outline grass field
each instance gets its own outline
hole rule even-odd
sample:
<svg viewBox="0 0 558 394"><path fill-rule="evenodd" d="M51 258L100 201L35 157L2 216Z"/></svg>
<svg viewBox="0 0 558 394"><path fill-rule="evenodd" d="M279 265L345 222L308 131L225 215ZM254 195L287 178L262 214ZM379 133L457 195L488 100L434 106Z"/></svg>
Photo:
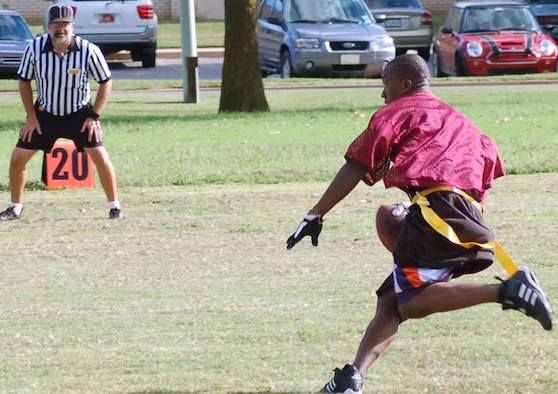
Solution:
<svg viewBox="0 0 558 394"><path fill-rule="evenodd" d="M366 126L369 114L382 105L379 86L364 89L269 90L265 93L273 111L262 114L218 114L219 92L203 92L200 104L183 104L181 91L114 92L103 116L107 145L117 170L125 220L108 222L102 189L47 191L40 183L41 158L37 155L30 164L23 219L0 225L3 253L0 275L0 348L0 391L7 393L289 393L316 392L331 376L331 370L351 361L361 336L375 308L374 289L390 271L391 257L381 246L372 223L377 205L402 199L401 192L360 186L327 217L318 249L305 242L287 253L284 242L339 168L346 145ZM404 323L398 338L367 376L366 392L391 393L554 393L558 384L558 337L516 311L502 311L498 305L487 305ZM458 108L498 142L510 176L497 180L486 204L487 221L518 264L529 264L536 272L555 307L558 290L556 225L558 182L556 103L558 92L552 85L511 87L435 88L435 93ZM0 94L0 197L7 203L9 156L24 116L17 94ZM461 281L494 282L494 275L506 276L497 264L481 274Z"/></svg>
<svg viewBox="0 0 558 394"><path fill-rule="evenodd" d="M326 184L313 182L270 185L207 185L183 187L126 187L121 190L128 218L110 223L100 206L101 190L28 192L26 217L20 221L1 224L0 233L4 250L0 276L2 350L0 385L4 393L279 393L316 392L330 377L331 369L350 361L375 305L374 289L390 271L390 256L382 249L372 226L372 216L379 203L401 199L400 193L361 186L340 206L328 216L318 249L305 242L287 253L283 242ZM557 385L556 332L544 332L538 323L515 312L502 312L498 305L487 305L404 323L398 339L367 376L366 392L389 393L553 393ZM558 289L555 254L557 173L552 174L511 176L498 181L487 206L487 219L511 254L522 264L527 263L537 271L548 294L555 300ZM469 281L494 282L493 275L505 275L497 264Z"/></svg>

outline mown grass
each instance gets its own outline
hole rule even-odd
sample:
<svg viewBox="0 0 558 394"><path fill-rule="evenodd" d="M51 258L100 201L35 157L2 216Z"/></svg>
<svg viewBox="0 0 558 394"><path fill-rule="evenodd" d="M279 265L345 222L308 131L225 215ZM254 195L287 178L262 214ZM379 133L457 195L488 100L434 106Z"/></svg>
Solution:
<svg viewBox="0 0 558 394"><path fill-rule="evenodd" d="M361 186L327 216L318 249L305 241L287 253L284 242L342 164L345 148L366 125L370 114L383 104L376 81L362 81L375 86L265 90L272 112L218 114L219 90L203 90L200 104L184 104L182 91L115 91L103 115L107 146L116 167L126 219L109 222L100 183L92 190L45 191L40 181L42 159L38 154L29 165L23 219L0 224L3 251L0 269L0 388L4 393L316 393L331 376L331 369L350 362L376 305L373 291L390 272L392 260L376 238L372 217L379 204L403 199L401 192ZM553 393L558 384L557 335L543 331L536 321L495 305L486 305L404 323L394 344L369 372L365 392L392 393ZM556 225L558 184L556 103L558 92L553 85L521 86L487 87L437 86L433 92L463 112L498 143L508 171L520 174L498 179L485 205L487 221L516 262L534 267L553 305L558 295ZM7 203L9 157L25 115L16 92L0 94L0 196ZM481 274L459 280L490 283L504 271L496 264Z"/></svg>
<svg viewBox="0 0 558 394"><path fill-rule="evenodd" d="M153 186L213 183L267 183L321 181L329 179L337 169L347 146L366 126L371 113L383 104L380 87L368 88L285 90L269 92L267 96L271 109L270 113L250 114L240 113L218 114L219 92L203 92L200 104L184 104L181 91L152 93L148 95L133 92L114 94L103 114L103 123L106 130L106 142L118 170L120 183L125 186ZM558 142L555 105L558 93L553 87L497 87L439 88L435 92L467 115L486 133L497 141L509 173L549 172L558 170L555 148ZM0 115L3 119L0 135L0 154L8 158L24 116L17 94L0 97ZM29 182L39 182L41 160L30 163ZM8 159L0 162L0 187L7 189Z"/></svg>
<svg viewBox="0 0 558 394"><path fill-rule="evenodd" d="M390 271L392 261L375 236L372 216L380 203L400 200L400 193L361 186L327 217L318 249L305 242L286 252L284 241L327 184L320 182L265 185L228 184L173 187L122 187L121 196L127 217L121 221L107 221L102 190L27 191L25 216L19 221L1 224L0 233L4 250L0 270L0 298L1 334L0 387L7 393L316 393L331 376L331 370L351 361L359 341L376 305L373 291ZM558 337L517 312L502 312L498 305L486 305L404 323L394 344L369 372L364 390L379 393L553 393L558 382L556 375ZM487 199L487 219L517 263L533 266L554 304L558 293L555 253L557 173L511 176L499 180ZM495 283L493 276L504 273L496 264L484 273L459 280ZM172 165L161 159L159 166Z"/></svg>

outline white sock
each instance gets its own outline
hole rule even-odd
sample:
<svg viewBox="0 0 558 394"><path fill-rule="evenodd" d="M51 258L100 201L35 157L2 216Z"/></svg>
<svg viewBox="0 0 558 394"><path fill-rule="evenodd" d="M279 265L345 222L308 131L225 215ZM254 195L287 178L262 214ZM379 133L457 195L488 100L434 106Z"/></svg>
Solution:
<svg viewBox="0 0 558 394"><path fill-rule="evenodd" d="M13 207L14 213L19 216L22 212L23 206L21 203L18 203L10 202L9 207Z"/></svg>
<svg viewBox="0 0 558 394"><path fill-rule="evenodd" d="M109 201L109 203L108 204L110 209L115 209L113 208L120 209L120 204L119 200L115 200L113 201Z"/></svg>

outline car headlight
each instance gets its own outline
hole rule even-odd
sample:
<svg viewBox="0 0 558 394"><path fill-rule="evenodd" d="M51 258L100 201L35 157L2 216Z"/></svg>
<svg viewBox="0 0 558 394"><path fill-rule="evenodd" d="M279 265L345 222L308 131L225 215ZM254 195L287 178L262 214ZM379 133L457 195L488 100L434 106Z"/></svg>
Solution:
<svg viewBox="0 0 558 394"><path fill-rule="evenodd" d="M296 40L296 47L299 48L312 49L316 49L320 48L321 44L320 40L317 38L300 38Z"/></svg>
<svg viewBox="0 0 558 394"><path fill-rule="evenodd" d="M478 57L482 55L483 51L482 46L477 42L468 42L466 46L466 52L468 56L473 57Z"/></svg>
<svg viewBox="0 0 558 394"><path fill-rule="evenodd" d="M553 54L556 49L556 45L549 40L545 39L543 39L540 43L540 49L543 54L547 56L549 56Z"/></svg>
<svg viewBox="0 0 558 394"><path fill-rule="evenodd" d="M388 48L389 49L394 47L394 42L392 37L388 36L378 36L380 37L375 37L371 42L372 46L377 48L380 49L384 49Z"/></svg>

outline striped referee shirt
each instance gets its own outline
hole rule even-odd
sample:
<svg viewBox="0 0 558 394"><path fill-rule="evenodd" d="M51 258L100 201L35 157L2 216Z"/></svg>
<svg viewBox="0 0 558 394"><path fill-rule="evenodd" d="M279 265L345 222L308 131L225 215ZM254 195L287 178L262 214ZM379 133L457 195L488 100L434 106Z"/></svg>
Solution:
<svg viewBox="0 0 558 394"><path fill-rule="evenodd" d="M25 51L17 73L20 79L30 81L35 78L37 85L37 104L45 108L48 113L59 116L67 115L77 111L88 105L91 101L91 90L89 82L90 75L100 84L107 82L111 77L111 72L103 55L98 46L78 36L73 35L71 44L68 50L63 56L59 56L55 51L49 34L44 34L30 43Z"/></svg>

